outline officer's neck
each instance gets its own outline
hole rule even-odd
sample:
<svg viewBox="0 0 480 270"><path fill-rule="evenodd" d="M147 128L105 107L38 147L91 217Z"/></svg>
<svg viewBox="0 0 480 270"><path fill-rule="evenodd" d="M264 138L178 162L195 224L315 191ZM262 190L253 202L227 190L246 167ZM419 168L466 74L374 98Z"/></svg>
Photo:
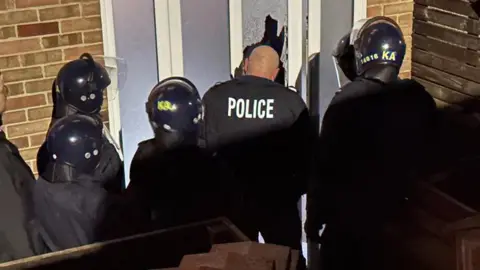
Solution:
<svg viewBox="0 0 480 270"><path fill-rule="evenodd" d="M270 76L267 74L263 72L259 72L251 71L253 72L247 71L245 75L265 79L272 81L273 81L272 76Z"/></svg>
<svg viewBox="0 0 480 270"><path fill-rule="evenodd" d="M397 80L398 78L399 69L395 67L391 66L381 66L379 67L375 67L368 70L362 75L363 78L376 81L387 83Z"/></svg>

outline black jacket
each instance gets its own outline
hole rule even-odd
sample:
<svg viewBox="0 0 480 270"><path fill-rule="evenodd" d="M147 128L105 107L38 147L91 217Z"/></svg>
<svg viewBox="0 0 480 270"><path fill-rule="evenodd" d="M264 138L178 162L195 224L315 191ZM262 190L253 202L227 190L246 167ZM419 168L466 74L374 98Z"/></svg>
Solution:
<svg viewBox="0 0 480 270"><path fill-rule="evenodd" d="M86 179L73 182L55 183L51 183L41 177L37 181L34 191L35 210L39 223L40 231L45 242L51 251L56 251L89 244L99 240L98 233L98 229L104 218L106 210L107 192L98 184Z"/></svg>
<svg viewBox="0 0 480 270"><path fill-rule="evenodd" d="M277 198L297 200L306 190L306 175L308 168L313 132L307 107L299 95L284 86L263 78L251 76L244 76L216 85L207 91L203 99L205 108L204 123L204 138L206 147L213 151L217 151L219 156L226 161L235 174L239 188L247 193L255 194L267 198Z"/></svg>
<svg viewBox="0 0 480 270"><path fill-rule="evenodd" d="M1 131L0 136L0 213L2 220L0 223L0 262L18 259L35 255L39 253L43 252L43 244L36 233L32 197L32 190L35 183L35 178L29 167L24 161L20 155L16 146L11 143L6 139L5 134Z"/></svg>
<svg viewBox="0 0 480 270"><path fill-rule="evenodd" d="M310 185L308 209L310 222L344 222L352 225L361 220L370 220L364 215L372 214L368 217L377 217L382 213L394 212L393 205L400 203L408 193L409 185L425 160L429 135L432 129L436 108L432 98L421 85L412 80L401 80L387 84L363 79L358 79L343 88L333 99L324 117L320 137L318 143L316 164L317 176Z"/></svg>
<svg viewBox="0 0 480 270"><path fill-rule="evenodd" d="M128 205L124 199L105 190L102 182L97 181L93 176L82 175L71 179L65 179L65 182L50 182L40 176L35 185L33 194L36 217L38 221L37 226L43 240L50 251L56 251L116 238L133 233L129 225L134 222L129 216Z"/></svg>
<svg viewBox="0 0 480 270"><path fill-rule="evenodd" d="M156 229L170 227L227 215L230 199L225 187L228 183L228 174L212 156L195 146L187 146L166 150L156 144L154 138L140 143L132 161L130 172L130 182L127 188L126 193L130 200L137 204L137 213L143 213L144 230Z"/></svg>

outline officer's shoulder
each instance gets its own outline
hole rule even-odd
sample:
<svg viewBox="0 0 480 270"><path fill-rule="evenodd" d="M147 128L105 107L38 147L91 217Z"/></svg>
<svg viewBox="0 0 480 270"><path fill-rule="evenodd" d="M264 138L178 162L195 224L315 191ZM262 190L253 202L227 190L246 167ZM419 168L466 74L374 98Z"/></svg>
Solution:
<svg viewBox="0 0 480 270"><path fill-rule="evenodd" d="M205 92L202 98L202 101L205 103L209 103L210 100L214 100L218 98L218 96L222 94L223 91L224 93L225 88L228 88L231 82L231 80L227 81L219 82L216 83Z"/></svg>
<svg viewBox="0 0 480 270"><path fill-rule="evenodd" d="M297 107L304 107L306 106L303 100L299 94L299 93L295 91L290 88L286 87L283 85L276 83L272 86L275 88L276 93L281 99L285 100L290 104L292 104Z"/></svg>
<svg viewBox="0 0 480 270"><path fill-rule="evenodd" d="M407 89L406 94L408 99L409 98L414 98L418 100L423 100L424 103L431 103L431 104L435 103L433 97L426 89L422 84L414 79L403 79L398 82L402 85L401 89Z"/></svg>
<svg viewBox="0 0 480 270"><path fill-rule="evenodd" d="M154 140L153 138L151 139L145 140L138 143L138 146L139 150L144 148L147 147L152 146L154 144Z"/></svg>
<svg viewBox="0 0 480 270"><path fill-rule="evenodd" d="M212 87L209 88L205 94L209 94L218 92L220 88L221 89L227 87L232 84L235 79L230 80L221 82L219 82L215 83Z"/></svg>
<svg viewBox="0 0 480 270"><path fill-rule="evenodd" d="M423 85L417 81L413 79L407 79L399 79L396 83L398 87L399 88L403 91L407 93L422 95L424 95L429 94Z"/></svg>

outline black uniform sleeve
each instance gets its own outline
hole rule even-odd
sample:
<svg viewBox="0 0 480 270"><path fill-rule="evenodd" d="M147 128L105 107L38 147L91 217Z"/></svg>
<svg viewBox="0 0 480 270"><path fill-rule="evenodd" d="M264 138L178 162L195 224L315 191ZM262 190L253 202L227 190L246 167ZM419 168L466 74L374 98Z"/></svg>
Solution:
<svg viewBox="0 0 480 270"><path fill-rule="evenodd" d="M129 177L130 181L128 188L129 190L133 190L137 188L140 188L144 179L143 179L146 175L145 169L147 169L145 162L145 154L143 150L142 144L141 142L138 146L131 163L130 169L130 173Z"/></svg>
<svg viewBox="0 0 480 270"><path fill-rule="evenodd" d="M21 157L17 157L15 153L9 147L8 142L0 142L0 183L2 187L0 191L1 204L9 207L2 207L1 213L3 218L0 227L0 257L0 261L7 259L7 260L18 259L35 255L38 248L41 244L30 223L34 220L32 196L32 191L35 180L31 171L26 165Z"/></svg>
<svg viewBox="0 0 480 270"><path fill-rule="evenodd" d="M314 127L313 123L308 110L302 101L300 108L302 109L292 127L293 136L292 140L292 144L296 149L297 154L294 162L296 183L295 187L297 196L301 196L307 192L308 180L311 176L312 171L311 170L313 154L312 146L317 136Z"/></svg>
<svg viewBox="0 0 480 270"><path fill-rule="evenodd" d="M219 112L217 105L215 101L215 91L214 91L217 86L214 86L206 92L202 100L204 107L204 116L203 123L200 136L201 145L210 150L214 150L218 143L218 132L216 126L217 126L216 122L216 118L214 112Z"/></svg>

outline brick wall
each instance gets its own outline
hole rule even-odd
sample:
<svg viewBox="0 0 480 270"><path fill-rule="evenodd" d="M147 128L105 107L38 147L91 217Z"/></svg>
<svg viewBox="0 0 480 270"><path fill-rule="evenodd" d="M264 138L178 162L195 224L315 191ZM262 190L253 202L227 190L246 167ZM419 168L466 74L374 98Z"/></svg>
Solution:
<svg viewBox="0 0 480 270"><path fill-rule="evenodd" d="M409 78L411 74L411 48L412 40L411 36L412 32L413 12L413 0L368 0L367 5L368 3L367 16L369 17L382 15L387 16L393 19L400 25L405 36L406 41L407 45L407 53L401 71L401 77Z"/></svg>
<svg viewBox="0 0 480 270"><path fill-rule="evenodd" d="M20 150L22 156L36 173L35 161L38 148L44 140L49 123L52 109L51 91L52 81L63 64L69 60L77 58L84 52L89 52L94 55L103 55L103 50L99 0L0 0L0 69L10 90L10 95L7 102L7 112L3 115L3 119L8 137Z"/></svg>

